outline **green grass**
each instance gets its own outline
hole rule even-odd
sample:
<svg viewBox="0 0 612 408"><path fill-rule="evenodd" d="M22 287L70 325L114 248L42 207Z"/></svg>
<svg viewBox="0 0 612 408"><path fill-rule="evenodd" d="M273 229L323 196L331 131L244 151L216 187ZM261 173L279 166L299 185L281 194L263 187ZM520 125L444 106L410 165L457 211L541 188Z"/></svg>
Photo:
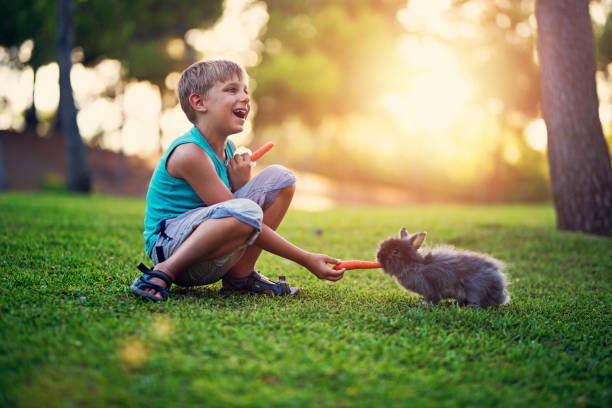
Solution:
<svg viewBox="0 0 612 408"><path fill-rule="evenodd" d="M303 288L298 298L276 298L221 294L220 284L194 289L173 288L170 301L158 305L135 298L129 290L138 263L145 260L142 233L145 201L113 197L27 194L0 194L0 406L36 407L139 406L243 406L366 407L375 406L464 407L611 406L612 239L556 231L551 206L481 206L418 205L401 208L379 207L350 207L315 213L290 210L280 229L281 234L303 248L346 259L374 259L377 243L405 225L409 231L428 230L428 246L444 243L489 253L509 263L511 304L486 311L460 308L449 302L436 307L422 308L416 295L406 292L377 270L349 271L339 283L320 281L301 267L265 253L258 268L272 278L284 273L290 283Z"/></svg>

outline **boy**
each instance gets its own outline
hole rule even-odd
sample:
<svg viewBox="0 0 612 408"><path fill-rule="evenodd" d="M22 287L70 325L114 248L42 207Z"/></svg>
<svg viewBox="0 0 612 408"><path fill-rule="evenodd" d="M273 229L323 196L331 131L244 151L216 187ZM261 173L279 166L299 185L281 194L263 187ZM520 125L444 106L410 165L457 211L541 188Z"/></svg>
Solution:
<svg viewBox="0 0 612 408"><path fill-rule="evenodd" d="M288 286L283 276L275 283L253 269L262 249L293 261L305 267L321 279L336 281L343 277L344 269L334 270L327 264L338 264L338 260L323 254L316 254L305 251L287 241L275 232L287 211L295 190L295 178L291 172L279 165L268 167L251 180L251 154L245 153L234 156L234 146L228 139L229 135L242 131L250 109L250 100L247 88L247 75L240 66L230 61L218 60L194 63L184 71L178 84L178 94L182 109L195 127L173 142L160 160L153 174L148 190L145 223L145 249L155 266L151 269L139 264L142 275L133 282L131 289L135 294L154 301L167 300L172 282L185 286L207 285L222 279L225 289L277 295L296 295L300 289Z"/></svg>

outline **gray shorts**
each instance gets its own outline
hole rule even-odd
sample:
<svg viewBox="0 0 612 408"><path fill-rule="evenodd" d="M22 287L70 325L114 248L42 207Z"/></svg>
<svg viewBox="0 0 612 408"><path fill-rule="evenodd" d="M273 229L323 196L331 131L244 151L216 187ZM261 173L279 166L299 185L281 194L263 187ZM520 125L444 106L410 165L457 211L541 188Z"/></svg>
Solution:
<svg viewBox="0 0 612 408"><path fill-rule="evenodd" d="M263 210L271 205L278 194L279 190L295 183L297 178L288 170L281 165L272 165L263 170L253 178L244 186L234 193L235 199L204 207L195 208L175 218L166 220L164 229L165 235L160 234L153 248L150 258L154 264L161 263L160 256L166 259L174 253L193 231L198 226L207 219L233 217L255 228L255 230L246 243L220 258L204 261L191 266L176 277L174 283L180 286L199 286L213 283L221 279L240 259L248 246L253 244L260 232L263 218Z"/></svg>

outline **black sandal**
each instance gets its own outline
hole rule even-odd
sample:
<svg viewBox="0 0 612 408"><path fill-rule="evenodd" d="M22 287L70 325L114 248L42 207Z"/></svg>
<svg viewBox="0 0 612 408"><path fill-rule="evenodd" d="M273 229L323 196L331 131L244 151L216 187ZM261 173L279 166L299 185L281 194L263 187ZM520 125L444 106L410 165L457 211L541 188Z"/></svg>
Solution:
<svg viewBox="0 0 612 408"><path fill-rule="evenodd" d="M258 293L256 294L278 295L278 296L289 295L296 296L300 291L300 289L295 287L291 287L287 284L285 276L279 276L279 281L271 284L263 281L262 279L269 279L254 270L248 277L238 279L225 276L223 278L223 289L236 291Z"/></svg>
<svg viewBox="0 0 612 408"><path fill-rule="evenodd" d="M161 300L153 294L142 289L149 288L158 291L162 296L162 301L166 301L169 296L169 290L172 284L172 281L168 275L162 271L149 269L142 263L138 265L138 268L143 274L134 281L131 287L132 292L139 296L157 302ZM165 282L167 286L165 288L157 284L150 281L151 278L158 278Z"/></svg>

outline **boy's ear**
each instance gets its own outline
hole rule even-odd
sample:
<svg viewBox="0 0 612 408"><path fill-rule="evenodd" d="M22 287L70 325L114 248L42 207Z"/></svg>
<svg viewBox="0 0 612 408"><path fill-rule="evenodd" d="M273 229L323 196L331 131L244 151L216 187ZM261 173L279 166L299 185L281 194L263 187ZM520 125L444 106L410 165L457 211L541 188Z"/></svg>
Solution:
<svg viewBox="0 0 612 408"><path fill-rule="evenodd" d="M202 95L194 93L189 96L189 102L192 107L195 111L203 113L207 111L207 107L206 100Z"/></svg>

